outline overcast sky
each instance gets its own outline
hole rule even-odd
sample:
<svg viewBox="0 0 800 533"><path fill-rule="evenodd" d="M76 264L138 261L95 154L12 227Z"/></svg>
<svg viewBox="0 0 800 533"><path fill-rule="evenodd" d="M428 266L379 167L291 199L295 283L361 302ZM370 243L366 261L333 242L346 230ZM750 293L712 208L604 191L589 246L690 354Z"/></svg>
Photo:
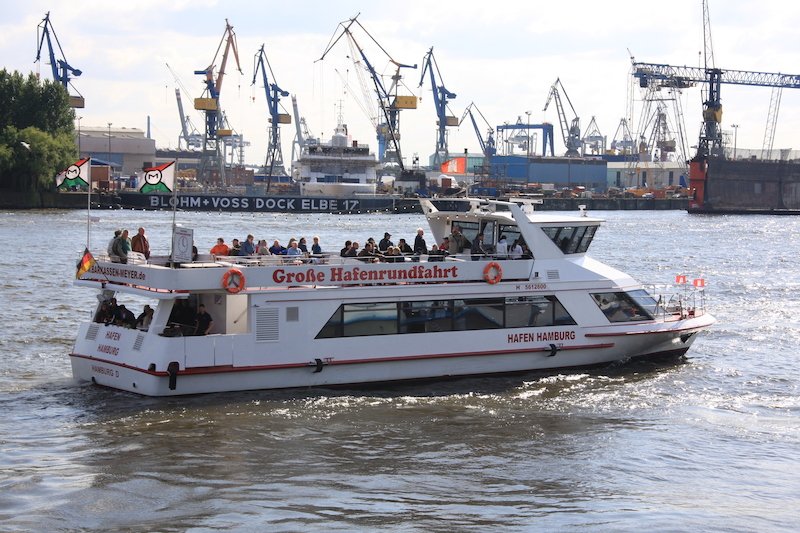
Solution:
<svg viewBox="0 0 800 533"><path fill-rule="evenodd" d="M0 29L0 67L52 77L49 65L35 63L37 27L47 10L69 63L84 73L72 83L86 99L86 107L78 112L84 126L124 126L145 129L148 115L157 147L177 147L180 125L174 92L176 84L167 62L188 91L183 97L184 105L198 129L204 127L200 113L192 109L192 98L201 96L205 85L193 71L205 69L213 60L228 18L237 36L242 75L236 71L234 58L230 57L220 100L234 129L251 143L245 154L246 163L263 163L267 143L266 96L260 81L252 85L255 54L263 42L278 85L295 96L313 135L329 138L336 123L336 102L342 102L344 118L354 139L377 149L372 121L359 104L364 97L344 39L335 45L322 62L318 62L340 23L360 13L359 21L397 63L419 64L417 70L403 69L405 93L420 97L418 109L401 112L401 147L407 161L416 153L424 162L435 149L435 112L429 80L419 87L422 58L432 45L444 85L458 96L448 106L458 119L472 101L492 125L522 121L558 123L554 104L542 111L552 83L560 78L585 130L593 115L609 143L627 109L631 51L637 61L698 66L703 45L701 0L650 2L640 0L544 2L472 1L298 1L290 2L185 0L86 1L60 2L0 0L4 9ZM800 74L800 3L777 0L709 0L715 61L719 68ZM732 131L731 124L738 124L738 148L762 148L772 89L722 85L723 130ZM800 90L784 90L774 147L800 149ZM696 144L701 114L700 89L688 89L682 95L689 145ZM449 130L450 153L480 150L470 121ZM353 33L377 71L390 75L388 59L359 28ZM289 162L294 124L282 128L284 159ZM564 153L561 135L556 132L556 152ZM290 97L280 103L292 113ZM634 115L634 131L641 117Z"/></svg>

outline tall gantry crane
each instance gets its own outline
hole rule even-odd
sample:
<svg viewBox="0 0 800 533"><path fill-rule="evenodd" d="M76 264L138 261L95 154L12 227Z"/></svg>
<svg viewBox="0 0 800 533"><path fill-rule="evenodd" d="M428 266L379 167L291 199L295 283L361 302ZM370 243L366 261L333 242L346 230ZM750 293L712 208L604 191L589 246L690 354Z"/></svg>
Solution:
<svg viewBox="0 0 800 533"><path fill-rule="evenodd" d="M703 127L697 152L697 157L723 157L723 152L721 131L719 127L722 117L720 90L722 84L769 87L800 88L800 75L762 72L681 66L636 62L633 66L633 76L639 79L640 86L645 87L652 81L685 84L695 82L708 84L707 97L703 103Z"/></svg>
<svg viewBox="0 0 800 533"><path fill-rule="evenodd" d="M437 115L437 129L436 148L433 163L434 167L438 168L445 160L449 159L447 133L446 127L456 126L460 123L456 117L447 115L447 106L448 100L456 98L456 94L451 92L444 87L439 69L433 54L433 47L431 47L423 60L423 67L419 84L419 88L423 85L426 72L429 73L434 102ZM437 77L438 79L440 85L437 85Z"/></svg>
<svg viewBox="0 0 800 533"><path fill-rule="evenodd" d="M543 111L546 111L551 101L555 101L564 144L566 148L565 156L572 157L578 157L582 146L581 135L580 120L559 78L557 78L550 90ZM566 112L561 99L561 92L567 102L572 113L572 118L569 122L567 121Z"/></svg>
<svg viewBox="0 0 800 533"><path fill-rule="evenodd" d="M232 27L226 18L226 27L219 45L212 61L205 69L195 71L195 74L204 76L205 90L202 97L195 99L194 108L205 112L205 130L203 142L203 151L198 179L204 182L215 181L210 169L216 167L220 184L225 185L224 157L219 142L222 137L230 136L233 132L229 129L222 128L222 116L220 104L220 98L229 52L233 51L237 69L241 73L235 34ZM215 78L214 71L215 65L221 49L222 56L220 65Z"/></svg>
<svg viewBox="0 0 800 533"><path fill-rule="evenodd" d="M275 81L275 77L265 52L264 43L254 57L254 69L252 85L256 83L257 77L260 70L266 95L269 116L270 130L267 155L265 165L268 178L268 190L274 170L277 170L277 175L286 175L282 153L279 124L291 124L291 115L279 112L280 97L290 96L288 92L280 88Z"/></svg>
<svg viewBox="0 0 800 533"><path fill-rule="evenodd" d="M800 76L774 73L734 70L724 70L716 67L711 36L710 19L707 0L703 0L704 67L681 67L662 64L642 63L633 62L633 76L638 79L641 87L647 87L655 82L673 86L689 86L695 83L705 83L703 102L703 123L695 160L699 161L708 157L724 157L722 134L719 125L722 119L721 84L727 84L781 88L800 88ZM774 113L776 119L777 107Z"/></svg>
<svg viewBox="0 0 800 533"><path fill-rule="evenodd" d="M387 158L388 151L392 149L396 161L400 168L401 172L405 171L400 148L400 111L404 109L417 109L417 98L412 95L401 95L397 93L402 81L401 69L406 68L416 69L417 65L403 64L394 60L391 56L363 26L357 19L359 14L355 18L339 23L343 31L333 38L319 60L323 60L329 52L344 35L347 39L351 48L351 54L359 76L365 71L369 74L377 96L378 106L383 120L378 120L377 131L379 161L384 162ZM359 26L373 42L386 56L395 70L390 79L391 83L387 87L383 82L383 78L375 69L350 29L355 25Z"/></svg>
<svg viewBox="0 0 800 533"><path fill-rule="evenodd" d="M64 53L49 17L49 12L47 12L44 18L37 27L37 39L38 45L36 58L35 62L40 61L43 48L46 42L49 59L54 81L60 84L69 92L71 76L78 77L82 74L82 71L71 66L67 61ZM85 108L85 98L79 93L77 96L69 95L69 103L72 108ZM54 40L60 54L60 59L56 59L53 41Z"/></svg>

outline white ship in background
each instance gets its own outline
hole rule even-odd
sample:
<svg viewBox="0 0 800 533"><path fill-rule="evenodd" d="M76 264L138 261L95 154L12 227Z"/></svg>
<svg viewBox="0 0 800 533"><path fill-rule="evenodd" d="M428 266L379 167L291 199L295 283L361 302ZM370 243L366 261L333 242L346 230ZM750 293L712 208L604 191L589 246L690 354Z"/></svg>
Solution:
<svg viewBox="0 0 800 533"><path fill-rule="evenodd" d="M362 195L376 195L378 161L367 144L360 144L349 136L347 127L340 112L334 134L328 143L324 143L302 131L302 125L306 122L299 117L295 105L295 122L297 126L297 137L300 141L297 159L292 160L292 176L299 185L301 196L319 196L339 198L351 198Z"/></svg>

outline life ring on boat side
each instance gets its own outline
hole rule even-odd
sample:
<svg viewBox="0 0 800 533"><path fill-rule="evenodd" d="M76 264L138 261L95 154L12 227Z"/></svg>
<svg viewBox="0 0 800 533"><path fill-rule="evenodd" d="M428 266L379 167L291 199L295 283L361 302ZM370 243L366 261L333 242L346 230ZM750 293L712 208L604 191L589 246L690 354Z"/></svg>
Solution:
<svg viewBox="0 0 800 533"><path fill-rule="evenodd" d="M483 271L483 276L485 281L490 284L495 284L501 281L503 272L501 265L495 261L490 261L486 266Z"/></svg>
<svg viewBox="0 0 800 533"><path fill-rule="evenodd" d="M246 280L245 276L239 269L231 268L222 276L222 287L228 292L234 294L238 293L245 288Z"/></svg>

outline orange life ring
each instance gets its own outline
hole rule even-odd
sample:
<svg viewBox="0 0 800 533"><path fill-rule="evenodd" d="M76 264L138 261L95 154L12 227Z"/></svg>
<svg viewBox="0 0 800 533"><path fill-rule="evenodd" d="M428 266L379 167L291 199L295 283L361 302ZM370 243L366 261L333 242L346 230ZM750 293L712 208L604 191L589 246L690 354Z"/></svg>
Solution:
<svg viewBox="0 0 800 533"><path fill-rule="evenodd" d="M483 276L485 281L490 284L495 284L501 281L503 272L500 264L495 261L490 261L486 266L483 271Z"/></svg>
<svg viewBox="0 0 800 533"><path fill-rule="evenodd" d="M222 287L230 293L234 294L238 293L245 288L246 280L245 276L239 269L231 268L222 276Z"/></svg>

